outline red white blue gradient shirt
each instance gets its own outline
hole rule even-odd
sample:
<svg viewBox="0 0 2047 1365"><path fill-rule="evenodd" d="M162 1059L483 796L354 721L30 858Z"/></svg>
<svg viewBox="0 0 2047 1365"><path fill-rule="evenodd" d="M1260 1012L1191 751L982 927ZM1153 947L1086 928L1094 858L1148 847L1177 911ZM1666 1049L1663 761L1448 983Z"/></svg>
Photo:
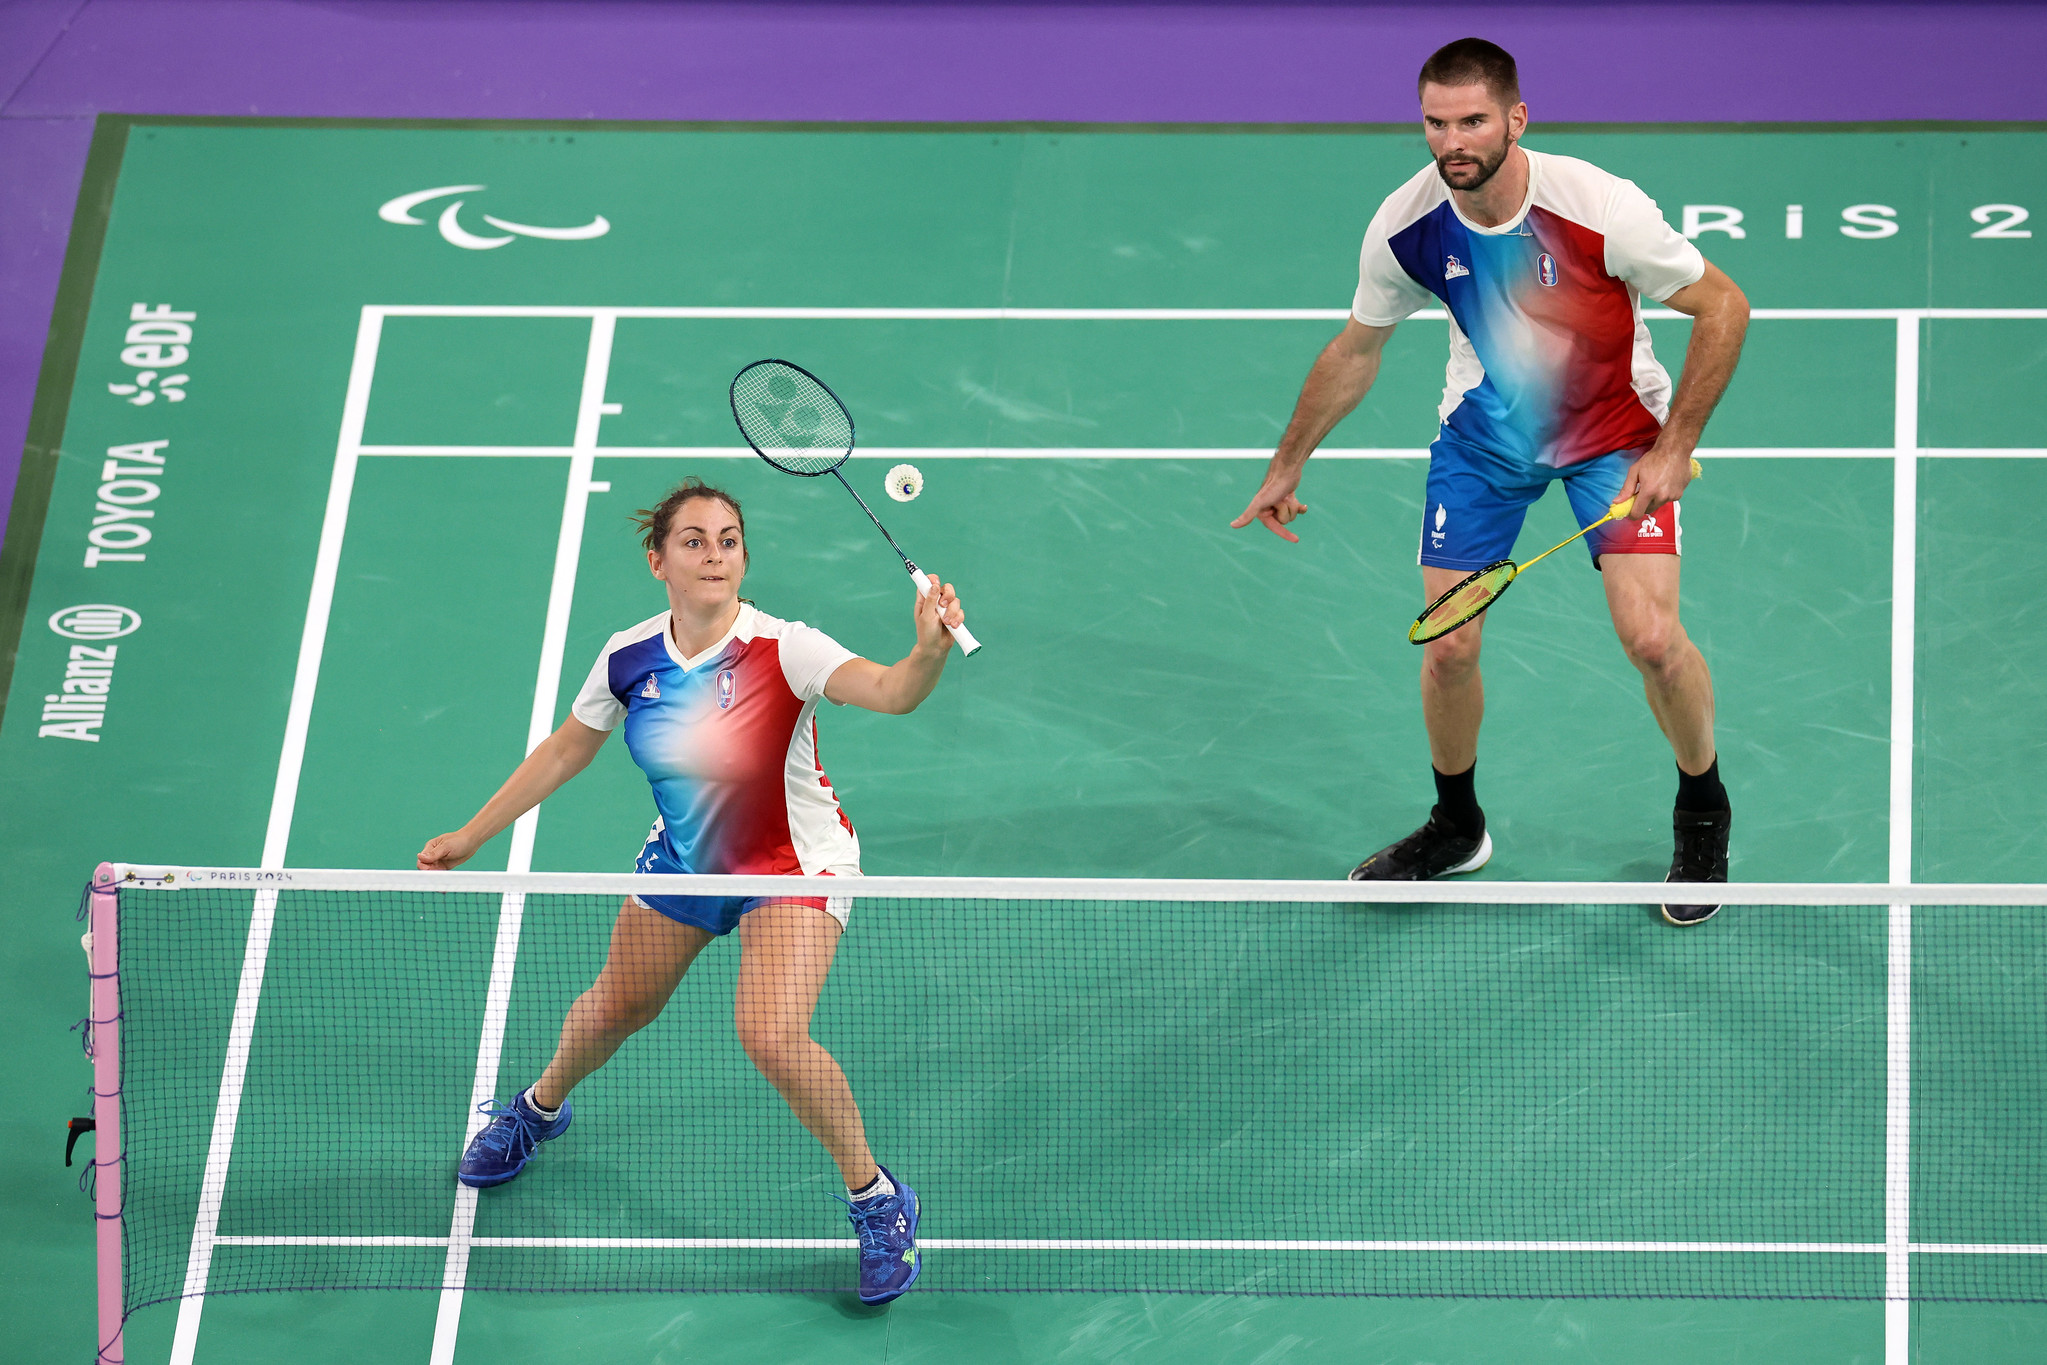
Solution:
<svg viewBox="0 0 2047 1365"><path fill-rule="evenodd" d="M1361 324L1386 327L1439 300L1450 316L1450 356L1440 414L1446 436L1500 457L1559 468L1653 443L1668 412L1671 380L1655 358L1641 312L1641 296L1659 302L1704 276L1704 260L1696 248L1667 224L1653 200L1636 185L1576 158L1528 151L1529 187L1519 213L1499 227L1481 227L1462 216L1433 163L1384 200L1365 236L1352 315Z"/></svg>
<svg viewBox="0 0 2047 1365"><path fill-rule="evenodd" d="M666 611L610 638L571 708L582 724L607 732L623 720L628 751L649 779L660 818L656 837L665 837L679 865L689 872L712 874L858 873L859 843L818 760L814 713L832 672L856 655L813 627L772 617L743 602L731 631L701 654L685 658L675 646Z"/></svg>

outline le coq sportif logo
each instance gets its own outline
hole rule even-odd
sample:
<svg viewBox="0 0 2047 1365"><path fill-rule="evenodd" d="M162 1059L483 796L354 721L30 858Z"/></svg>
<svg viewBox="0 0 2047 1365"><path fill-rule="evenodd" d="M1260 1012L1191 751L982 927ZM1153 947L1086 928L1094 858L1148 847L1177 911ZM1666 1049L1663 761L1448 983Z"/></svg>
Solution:
<svg viewBox="0 0 2047 1365"><path fill-rule="evenodd" d="M441 209L435 222L441 237L451 245L467 250L493 250L509 244L522 237L554 241L582 241L601 237L610 231L610 222L601 214L578 226L554 227L513 222L487 213L479 214L482 222L499 231L493 236L470 231L462 224L461 215L468 200L456 197ZM489 188L482 184L441 186L404 194L384 202L377 211L381 220L399 226L426 226L427 219L414 215L414 210L433 201L460 195L482 194Z"/></svg>

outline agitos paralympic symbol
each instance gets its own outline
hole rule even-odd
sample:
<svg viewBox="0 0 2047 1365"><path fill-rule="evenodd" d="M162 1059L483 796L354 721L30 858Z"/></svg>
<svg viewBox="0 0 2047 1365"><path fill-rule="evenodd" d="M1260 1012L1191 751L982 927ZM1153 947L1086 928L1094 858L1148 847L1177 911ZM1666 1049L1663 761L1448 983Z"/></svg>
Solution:
<svg viewBox="0 0 2047 1365"><path fill-rule="evenodd" d="M459 222L459 213L466 201L458 199L442 209L437 222L439 233L450 244L468 250L491 250L510 243L518 236L560 241L576 241L593 239L607 234L611 225L603 215L596 215L589 223L573 227L543 227L512 222L487 214L482 215L484 222L509 235L485 236L470 232ZM378 216L385 222L400 225L425 225L426 220L412 215L412 210L424 203L447 196L483 192L488 187L474 184L439 187L410 193L389 200L378 208Z"/></svg>

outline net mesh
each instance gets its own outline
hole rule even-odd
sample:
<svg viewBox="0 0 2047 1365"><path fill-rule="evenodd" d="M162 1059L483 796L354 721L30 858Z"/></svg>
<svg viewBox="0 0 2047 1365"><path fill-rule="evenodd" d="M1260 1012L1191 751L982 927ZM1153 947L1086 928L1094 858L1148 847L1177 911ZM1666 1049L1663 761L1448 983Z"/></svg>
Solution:
<svg viewBox="0 0 2047 1365"><path fill-rule="evenodd" d="M748 442L765 460L786 472L812 477L832 471L845 461L854 445L854 431L851 416L827 388L808 373L783 361L767 360L749 365L735 377L730 394L735 420Z"/></svg>
<svg viewBox="0 0 2047 1365"><path fill-rule="evenodd" d="M739 992L742 957L766 964L809 932L763 930L710 943L659 1016L573 1092L574 1123L512 1183L480 1192L466 1284L490 1290L850 1290L859 1273L836 1168L762 1072L816 1084L826 1052L845 1069L875 1155L922 1196L923 1291L996 1290L1384 1295L1879 1298L1885 1296L1888 909L1881 906L1730 907L1706 929L1672 931L1643 906L1083 902L1019 899L858 901L812 1022L815 1056L769 992ZM225 1065L246 1058L207 1290L441 1286L481 1041L502 1022L502 1053L482 1089L506 1100L547 1066L571 1006L599 975L619 903L612 895L127 889L120 893L126 1289L130 1309L182 1293ZM1911 1071L1913 1298L2046 1301L2047 1183L2040 1119L2047 1106L2047 921L2038 909L1933 907L1914 918ZM262 966L252 1030L232 1030L250 961ZM493 956L511 975L493 1010Z"/></svg>
<svg viewBox="0 0 2047 1365"><path fill-rule="evenodd" d="M1454 586L1429 606L1410 629L1409 638L1413 643L1423 643L1442 637L1483 613L1512 584L1518 568L1512 561L1502 561L1475 573Z"/></svg>

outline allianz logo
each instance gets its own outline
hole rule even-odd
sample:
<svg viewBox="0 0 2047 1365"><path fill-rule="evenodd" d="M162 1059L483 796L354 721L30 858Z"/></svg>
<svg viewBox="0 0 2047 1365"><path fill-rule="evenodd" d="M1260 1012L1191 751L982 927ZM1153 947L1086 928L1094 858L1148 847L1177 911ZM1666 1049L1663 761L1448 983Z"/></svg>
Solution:
<svg viewBox="0 0 2047 1365"><path fill-rule="evenodd" d="M607 234L611 225L603 215L595 215L589 223L570 227L549 227L512 222L487 213L480 215L484 223L499 230L500 235L484 235L465 229L459 218L467 200L456 199L441 209L435 224L446 242L463 249L481 251L502 247L521 237L558 241L578 241L594 239ZM377 216L385 222L402 226L425 226L428 220L414 215L414 210L431 201L452 196L485 192L488 186L474 184L437 187L401 195L380 205Z"/></svg>

